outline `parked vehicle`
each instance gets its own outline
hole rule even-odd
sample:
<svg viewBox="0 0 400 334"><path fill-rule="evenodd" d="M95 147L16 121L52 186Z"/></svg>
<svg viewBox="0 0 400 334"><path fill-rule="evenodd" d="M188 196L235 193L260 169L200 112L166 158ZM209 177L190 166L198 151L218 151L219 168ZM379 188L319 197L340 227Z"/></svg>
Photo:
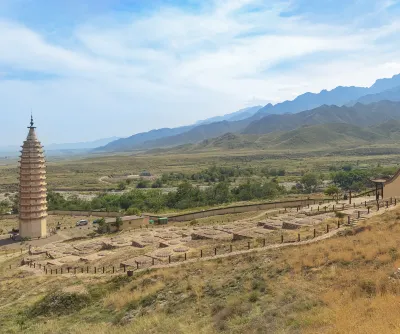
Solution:
<svg viewBox="0 0 400 334"><path fill-rule="evenodd" d="M81 220L77 222L76 225L77 226L83 226L88 224L88 221L86 220Z"/></svg>

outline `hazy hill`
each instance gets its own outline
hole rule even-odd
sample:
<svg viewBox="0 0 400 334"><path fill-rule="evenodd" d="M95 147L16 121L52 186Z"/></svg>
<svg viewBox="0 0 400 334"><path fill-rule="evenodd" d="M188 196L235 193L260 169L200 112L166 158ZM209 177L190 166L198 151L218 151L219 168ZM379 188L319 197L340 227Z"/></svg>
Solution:
<svg viewBox="0 0 400 334"><path fill-rule="evenodd" d="M109 138L105 138L87 142L69 143L54 144L46 145L45 148L47 150L66 150L87 149L92 149L115 141L119 139L118 137L113 137Z"/></svg>
<svg viewBox="0 0 400 334"><path fill-rule="evenodd" d="M348 103L350 101L356 101L355 103L365 95L377 94L400 86L400 73L391 78L379 79L369 88L361 87L346 87L340 86L330 91L323 90L319 93L306 93L301 95L290 101L284 101L273 106L269 104L259 110L253 117L254 119L258 119L267 114L273 114L294 113L315 108L324 104L341 106ZM383 95L379 98L369 100L366 97L365 101L358 101L362 103L369 103L384 100L392 100L392 95L389 94ZM393 100L398 102L398 97Z"/></svg>
<svg viewBox="0 0 400 334"><path fill-rule="evenodd" d="M259 120L253 122L242 132L245 134L264 134L276 131L284 131L293 130L302 126L307 125L333 123L345 123L365 127L381 123L391 119L400 119L400 102L383 101L366 105L358 103L352 107L343 106L341 107L324 105L314 109L301 112L295 114L273 115L266 116Z"/></svg>
<svg viewBox="0 0 400 334"><path fill-rule="evenodd" d="M228 121L237 121L245 119L250 117L254 115L258 110L262 108L262 106L255 106L251 107L248 107L232 113L226 114L222 116L217 116L203 120L199 121L195 123L197 125L214 123L215 122L220 122L225 120Z"/></svg>
<svg viewBox="0 0 400 334"><path fill-rule="evenodd" d="M146 132L136 134L131 136L127 138L121 138L106 145L102 146L96 148L96 151L125 151L141 147L145 142L158 139L172 136L180 134L191 130L195 126L191 125L192 126L185 126L174 128L165 128L157 129Z"/></svg>
<svg viewBox="0 0 400 334"><path fill-rule="evenodd" d="M360 97L357 101L347 104L349 105L353 105L356 103L360 103L367 104L384 100L396 101L400 101L400 86L378 93L374 94L370 94Z"/></svg>
<svg viewBox="0 0 400 334"><path fill-rule="evenodd" d="M208 124L199 125L193 128L186 132L177 135L146 142L141 146L144 148L153 148L158 147L173 146L190 143L195 143L203 140L209 138L213 138L224 134L230 132L240 132L245 129L249 122L245 120L241 121L237 121L231 122L225 121Z"/></svg>
<svg viewBox="0 0 400 334"><path fill-rule="evenodd" d="M328 105L337 105L341 106L349 101L357 99L368 93L368 88L356 87L342 87L340 86L330 91L323 90L319 93L306 93L299 96L291 101L286 101L273 106L269 104L261 109L252 117L257 120L267 114L274 114L295 113L306 110L312 109L325 104Z"/></svg>
<svg viewBox="0 0 400 334"><path fill-rule="evenodd" d="M374 94L388 90L395 88L400 86L400 73L396 75L392 76L392 78L385 78L376 80L374 84L369 88L369 94Z"/></svg>

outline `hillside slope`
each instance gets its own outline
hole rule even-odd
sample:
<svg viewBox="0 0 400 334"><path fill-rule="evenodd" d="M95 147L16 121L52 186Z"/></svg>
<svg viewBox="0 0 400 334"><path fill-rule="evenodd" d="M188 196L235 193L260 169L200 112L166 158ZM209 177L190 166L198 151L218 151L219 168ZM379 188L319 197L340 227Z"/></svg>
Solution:
<svg viewBox="0 0 400 334"><path fill-rule="evenodd" d="M314 109L294 114L274 115L268 115L259 120L253 122L243 130L243 134L264 134L276 131L285 131L292 130L305 125L332 123L344 123L351 124L363 127L379 124L391 119L400 119L400 102L383 101L366 105L358 103L352 107L342 106L343 107L325 105Z"/></svg>
<svg viewBox="0 0 400 334"><path fill-rule="evenodd" d="M153 130L146 132L136 134L131 136L127 138L121 138L106 145L96 148L95 151L102 151L106 152L115 151L126 151L141 147L145 142L152 140L158 140L156 139L177 135L186 132L193 128L195 126L182 126L184 127L172 128L165 128Z"/></svg>
<svg viewBox="0 0 400 334"><path fill-rule="evenodd" d="M370 104L371 103L385 100L394 101L400 101L400 86L393 88L379 93L366 95L360 98L356 101L349 104L347 105L353 105L356 103Z"/></svg>
<svg viewBox="0 0 400 334"><path fill-rule="evenodd" d="M259 105L242 109L232 113L226 114L222 116L217 116L196 122L195 125L208 124L216 122L227 121L237 121L245 119L250 117L254 115L257 111L263 107L263 106Z"/></svg>
<svg viewBox="0 0 400 334"><path fill-rule="evenodd" d="M245 120L232 122L225 121L208 124L205 124L195 127L188 131L177 135L146 142L143 145L144 148L152 148L159 147L174 146L183 144L194 143L210 138L217 137L226 133L233 132L240 132L245 129L249 122Z"/></svg>
<svg viewBox="0 0 400 334"><path fill-rule="evenodd" d="M398 208L381 215L373 217L355 227L346 228L333 238L306 245L296 245L282 249L260 251L207 261L188 263L179 267L171 267L135 272L132 278L125 275L112 276L108 274L48 275L34 275L35 269L23 271L14 268L22 261L22 256L0 259L0 294L1 298L0 321L3 333L131 333L169 334L204 333L210 334L225 333L331 333L398 333L400 329L400 284L399 265L400 212ZM216 245L220 250L225 245Z"/></svg>

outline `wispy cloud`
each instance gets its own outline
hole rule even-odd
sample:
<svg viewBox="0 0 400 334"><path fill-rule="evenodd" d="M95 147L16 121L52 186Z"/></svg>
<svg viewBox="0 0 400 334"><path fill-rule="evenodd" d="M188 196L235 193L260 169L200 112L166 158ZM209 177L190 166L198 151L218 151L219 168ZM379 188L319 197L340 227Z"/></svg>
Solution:
<svg viewBox="0 0 400 334"><path fill-rule="evenodd" d="M1 120L19 127L32 107L39 118L44 141L64 141L93 139L101 136L118 135L123 136L157 127L183 125L209 116L228 113L247 105L252 101L277 101L294 98L294 94L333 88L338 85L370 85L377 78L390 76L400 71L399 28L399 1L352 1L338 0L332 3L313 0L264 1L258 0L217 0L195 3L188 1L175 6L171 0L164 6L160 0L151 8L137 8L129 1L121 8L114 8L111 1L98 2L104 6L89 9L75 4L81 15L66 13L60 20L63 27L38 25L37 12L34 17L18 15L23 9L5 0L0 10L0 79ZM11 144L19 141L22 134L14 129L0 135L2 142L10 138ZM59 132L58 125L62 121L64 131Z"/></svg>

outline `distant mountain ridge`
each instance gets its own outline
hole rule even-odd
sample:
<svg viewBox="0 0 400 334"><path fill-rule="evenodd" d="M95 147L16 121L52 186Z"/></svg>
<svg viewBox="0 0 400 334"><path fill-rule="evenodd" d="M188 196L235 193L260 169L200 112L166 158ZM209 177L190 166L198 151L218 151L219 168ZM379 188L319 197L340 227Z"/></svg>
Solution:
<svg viewBox="0 0 400 334"><path fill-rule="evenodd" d="M161 152L177 153L218 150L244 149L295 150L301 149L308 150L313 150L338 148L365 147L379 145L397 144L400 139L400 120L391 120L387 122L369 127L362 127L350 124L342 123L332 123L312 125L306 125L293 130L274 132L266 134L256 135L251 135L227 133L216 138L208 139L198 143L183 145L172 148L158 149ZM390 132L386 131L390 127Z"/></svg>
<svg viewBox="0 0 400 334"><path fill-rule="evenodd" d="M276 114L266 116L259 120L255 121L250 124L243 130L242 134L264 134L277 131L287 131L295 129L305 125L312 125L332 123L343 123L366 127L387 121L393 119L400 119L400 102L384 101L378 102L366 105L359 103L351 107L345 106L340 107L332 105L331 106L325 105L314 109L292 114L274 115Z"/></svg>
<svg viewBox="0 0 400 334"><path fill-rule="evenodd" d="M356 103L360 103L367 104L384 100L396 101L400 101L400 86L397 86L397 87L389 89L379 93L371 94L366 95L361 97L357 100L353 102L351 102L347 105L353 105Z"/></svg>
<svg viewBox="0 0 400 334"><path fill-rule="evenodd" d="M235 112L223 115L224 116L217 116L203 120L196 122L195 125L209 124L211 123L225 121L237 121L245 119L250 117L254 115L257 111L263 107L263 106L259 105L257 106L250 107L242 109L241 109Z"/></svg>
<svg viewBox="0 0 400 334"><path fill-rule="evenodd" d="M192 125L190 126L185 126L174 128L167 128L157 129L146 132L136 134L126 138L121 138L115 141L111 142L106 145L102 146L96 148L95 151L104 151L108 152L113 151L126 151L141 147L147 142L153 140L157 140L161 138L166 138L172 136L178 135L185 132L189 131L196 126Z"/></svg>
<svg viewBox="0 0 400 334"><path fill-rule="evenodd" d="M154 130L118 140L102 147L97 148L96 151L112 152L117 151L128 151L134 149L147 149L159 147L172 146L198 142L207 139L217 137L226 133L267 133L264 131L287 131L307 123L297 117L288 117L288 115L294 114L315 109L321 106L325 107L321 111L332 111L335 106L339 108L344 105L351 107L363 103L377 102L385 100L399 101L400 73L391 78L379 79L370 87L346 87L340 86L330 91L323 90L319 93L305 93L290 101L285 101L276 105L268 104L261 108L257 106L243 109L233 113L208 119L189 126L170 129L164 129ZM314 116L308 115L312 120L311 124L319 124L333 122L346 122L346 116L349 120L352 115L342 116L329 113L332 119L323 121L323 116L319 113L320 121ZM357 124L355 120L348 124ZM355 109L362 109L360 105ZM246 118L241 117L252 115ZM348 112L353 112L350 108ZM214 122L221 119L222 121Z"/></svg>

